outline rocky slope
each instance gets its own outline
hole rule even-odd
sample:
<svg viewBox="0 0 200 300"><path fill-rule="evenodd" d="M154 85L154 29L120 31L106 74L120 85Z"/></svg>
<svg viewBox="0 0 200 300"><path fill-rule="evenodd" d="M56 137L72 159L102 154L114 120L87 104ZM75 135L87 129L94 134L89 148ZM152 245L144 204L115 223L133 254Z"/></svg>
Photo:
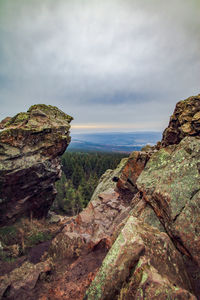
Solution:
<svg viewBox="0 0 200 300"><path fill-rule="evenodd" d="M88 206L77 216L68 218L59 234L53 239L45 257L33 267L37 271L33 281L30 281L30 276L26 275L23 282L18 280L13 271L4 278L0 278L2 287L2 295L6 295L7 299L13 299L12 294L19 295L14 299L39 299L43 300L52 299L116 300L143 299L199 299L200 291L200 192L200 132L198 124L198 118L200 99L198 95L187 99L177 104L175 112L170 120L169 127L164 131L162 143L152 148L148 147L142 151L132 153L128 159L124 159L116 170L109 170L103 175L95 192ZM193 130L188 132L183 130L182 125L189 122ZM24 263L21 268L26 270L26 274L30 274L29 268ZM183 116L187 116L187 122L183 120ZM169 134L173 127L173 135Z"/></svg>
<svg viewBox="0 0 200 300"><path fill-rule="evenodd" d="M200 273L199 264L200 242L199 211L200 200L199 196L200 180L199 170L200 156L200 141L198 127L193 137L188 134L179 138L179 142L167 147L160 146L149 148L145 151L135 152L127 159L123 160L117 169L113 171L108 171L103 175L97 188L87 208L77 216L68 220L62 231L52 242L49 253L56 261L58 257L76 259L81 265L86 257L100 248L108 252L98 272L94 267L94 272L87 275L87 283L81 286L81 276L79 272L79 279L77 283L72 270L65 272L66 280L61 280L60 288L51 285L51 291L56 300L62 294L63 299L162 299L168 298L173 299L196 299L200 293L199 279ZM191 98L184 101L188 114L199 113L196 109L199 104L194 96L195 101L191 102ZM73 277L74 286L69 290L64 289L65 283L69 286ZM173 130L179 135L180 127ZM85 291L91 280L92 282L89 288Z"/></svg>
<svg viewBox="0 0 200 300"><path fill-rule="evenodd" d="M12 118L7 118L1 122L0 141L0 224L4 225L11 222L24 215L31 215L40 218L46 215L55 197L55 190L54 183L59 178L61 170L60 162L59 158L63 153L67 147L70 141L69 133L71 117L67 115L55 107L44 105L34 105L25 113L20 113Z"/></svg>

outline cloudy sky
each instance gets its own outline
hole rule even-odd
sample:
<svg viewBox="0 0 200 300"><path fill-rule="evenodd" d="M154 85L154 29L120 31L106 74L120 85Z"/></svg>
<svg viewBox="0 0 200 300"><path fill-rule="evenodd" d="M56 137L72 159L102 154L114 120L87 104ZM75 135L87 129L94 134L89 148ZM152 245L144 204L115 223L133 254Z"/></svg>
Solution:
<svg viewBox="0 0 200 300"><path fill-rule="evenodd" d="M57 106L65 112L74 116L73 131L126 131L149 130L162 130L167 124L176 102L189 96L200 93L200 0L194 0L55 0L0 0L0 118L13 115L21 111L26 111L32 104L43 103Z"/></svg>

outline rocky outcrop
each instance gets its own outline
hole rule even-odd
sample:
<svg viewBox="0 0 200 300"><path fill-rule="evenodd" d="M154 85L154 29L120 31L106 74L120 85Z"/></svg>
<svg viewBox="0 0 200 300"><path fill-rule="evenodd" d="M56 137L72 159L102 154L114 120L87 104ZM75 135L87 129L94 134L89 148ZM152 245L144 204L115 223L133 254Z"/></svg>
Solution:
<svg viewBox="0 0 200 300"><path fill-rule="evenodd" d="M200 139L193 137L186 137L177 145L173 145L162 149L153 155L147 164L137 181L137 187L142 192L144 200L151 206L164 227L166 231L176 246L185 258L186 264L192 272L191 280L195 291L200 291L199 281L200 271L200 221L199 217L200 213L200 171L199 167L200 161Z"/></svg>
<svg viewBox="0 0 200 300"><path fill-rule="evenodd" d="M113 170L109 169L102 175L94 192L92 196L91 201L92 201L98 198L98 195L104 192L115 189L116 187L116 182L118 182L120 175L121 177L122 169L123 171L126 166L129 159L127 158L125 158L121 160L121 161L117 167L117 168Z"/></svg>
<svg viewBox="0 0 200 300"><path fill-rule="evenodd" d="M81 253L89 251L95 247L100 243L104 243L105 247L109 249L126 221L133 208L138 201L138 198L134 196L137 194L136 181L149 158L151 154L144 152L136 152L128 158L123 159L115 170L107 170L102 176L88 206L78 215L69 219L61 233L58 234L52 242L52 245L50 249L50 255L54 257L75 257L81 255Z"/></svg>
<svg viewBox="0 0 200 300"><path fill-rule="evenodd" d="M131 207L129 214L130 218L123 221L121 232L106 256L98 273L86 293L84 298L89 300L96 299L164 299L168 298L173 299L197 299L200 293L199 277L200 273L199 263L200 257L200 225L199 220L200 210L200 171L199 167L200 161L199 116L200 106L200 95L185 100L177 104L174 114L171 118L169 126L164 132L162 143L153 149L146 149L139 153L133 153L128 160L119 177L117 186L122 196L127 191L132 191L135 195L130 203Z"/></svg>
<svg viewBox="0 0 200 300"><path fill-rule="evenodd" d="M32 299L30 296L30 292L34 289L38 281L41 276L46 276L51 269L52 268L51 263L50 261L42 262L35 264L35 265L27 261L20 266L20 267L13 270L13 271L6 275L2 276L0 276L0 295L1 299Z"/></svg>
<svg viewBox="0 0 200 300"><path fill-rule="evenodd" d="M44 105L34 105L25 113L20 113L4 122L0 134L0 224L5 224L11 222L24 215L31 215L39 218L46 215L55 197L56 191L54 185L55 181L60 178L61 167L59 158L63 153L67 147L70 141L69 132L70 127L69 123L73 119L55 107Z"/></svg>
<svg viewBox="0 0 200 300"><path fill-rule="evenodd" d="M100 269L87 292L84 300L124 299L165 299L166 295L170 299L197 299L190 293L191 288L188 276L184 268L183 260L179 253L176 249L168 236L160 231L137 220L137 218L130 217L104 260Z"/></svg>
<svg viewBox="0 0 200 300"><path fill-rule="evenodd" d="M0 123L0 129L3 129L4 128L6 123L9 121L10 121L11 117L7 117L3 119Z"/></svg>
<svg viewBox="0 0 200 300"><path fill-rule="evenodd" d="M173 145L155 152L144 166L144 170L137 175L138 166L134 157L138 157L138 153L131 155L120 176L123 180L119 179L120 185L125 189L133 189L130 179L134 182L134 187L137 191L131 202L130 218L126 222L117 239L105 258L99 271L87 291L84 299L92 300L101 299L144 299L144 294L147 299L163 299L167 296L171 299L197 299L194 294L199 295L199 279L200 271L199 267L200 239L199 207L200 201L199 195L200 181L199 169L200 155L200 139L193 137L187 137L178 145Z"/></svg>
<svg viewBox="0 0 200 300"><path fill-rule="evenodd" d="M185 100L177 104L174 115L163 135L162 145L158 144L154 147L146 147L141 151L132 153L128 159L124 159L116 170L109 170L102 176L89 204L79 215L65 219L64 227L51 242L47 256L54 264L54 274L49 283L40 282L37 290L32 295L32 299L51 299L94 300L161 299L173 299L192 300L199 299L200 291L200 223L199 219L200 209L200 164L199 113L199 95Z"/></svg>
<svg viewBox="0 0 200 300"><path fill-rule="evenodd" d="M50 256L54 258L72 258L77 257L95 248L99 243L103 243L108 250L112 243L112 237L122 223L127 217L131 209L130 200L132 199L122 198L119 193L111 189L109 191L99 194L97 198L89 203L89 204L78 216L70 218L66 223L63 229L53 240L49 252Z"/></svg>
<svg viewBox="0 0 200 300"><path fill-rule="evenodd" d="M173 114L170 119L169 125L168 126L163 133L163 137L161 143L163 147L174 144L178 144L185 136L200 136L200 93L199 95L190 97L188 99L181 101L177 103Z"/></svg>
<svg viewBox="0 0 200 300"><path fill-rule="evenodd" d="M49 251L49 255L55 263L61 259L74 261L67 270L62 272L62 278L58 278L55 285L51 285L47 293L52 293L56 299L75 299L73 300L83 299L86 289L94 278L101 264L101 262L111 247L130 216L137 217L138 220L143 223L151 224L162 231L166 231L163 227L152 208L144 201L136 188L133 189L131 182L135 185L138 177L142 171L151 154L148 152L138 152L133 154L127 159L123 159L119 165L115 170L109 170L102 176L89 204L79 215L68 219L63 229L52 241ZM79 266L79 274L74 274L76 267ZM93 257L96 257L98 263L98 267L93 261ZM90 263L85 264L90 256ZM118 188L118 182L120 182L120 187ZM137 174L133 171L137 169ZM131 167L129 172L126 171Z"/></svg>
<svg viewBox="0 0 200 300"><path fill-rule="evenodd" d="M200 233L200 221L199 217L200 213L200 172L199 168L200 156L200 139L192 137L186 137L176 146L170 146L159 151L153 155L147 164L144 170L137 181L137 187L142 192L145 199L153 208L156 214L160 219L171 238L182 253L187 255L191 255L196 262L200 265L200 237L197 238L197 233Z"/></svg>
<svg viewBox="0 0 200 300"><path fill-rule="evenodd" d="M126 164L123 169L117 181L117 188L120 190L127 191L131 191L134 193L136 193L138 189L137 188L136 183L137 179L143 170L152 153L150 148L150 151L144 152L146 151L136 151L131 154L128 159Z"/></svg>

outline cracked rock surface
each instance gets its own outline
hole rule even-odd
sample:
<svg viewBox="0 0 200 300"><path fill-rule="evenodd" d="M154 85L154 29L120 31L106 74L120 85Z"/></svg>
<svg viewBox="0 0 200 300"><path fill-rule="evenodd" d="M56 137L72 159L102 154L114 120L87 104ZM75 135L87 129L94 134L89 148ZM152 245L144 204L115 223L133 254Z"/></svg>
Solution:
<svg viewBox="0 0 200 300"><path fill-rule="evenodd" d="M57 107L40 104L31 106L29 110L25 113L20 113L12 118L7 118L1 123L0 140L0 224L3 225L13 222L24 215L31 215L40 218L46 215L55 197L56 192L54 184L59 179L61 171L60 159L59 158L65 151L70 141L69 131L72 118L61 111Z"/></svg>
<svg viewBox="0 0 200 300"><path fill-rule="evenodd" d="M155 228L147 225L135 218L131 216L124 227L104 260L100 269L86 293L85 300L124 299L166 299L165 296L167 296L171 299L178 299L177 297L181 297L180 299L196 299L190 292L191 288L187 273L185 272L183 260L174 246L167 234L161 232Z"/></svg>
<svg viewBox="0 0 200 300"><path fill-rule="evenodd" d="M200 134L200 93L199 95L190 97L177 103L174 111L170 119L170 121L168 127L164 130L163 135L162 142L161 142L163 147L174 144L178 144L184 137L189 136L199 136Z"/></svg>
<svg viewBox="0 0 200 300"><path fill-rule="evenodd" d="M147 202L150 203L154 210L166 229L171 238L172 238L177 246L183 253L191 256L200 265L200 241L196 238L198 233L200 233L200 202L199 194L200 196L200 176L198 166L200 159L200 139L193 137L185 137L177 146L171 146L162 149L153 155L147 164L144 170L139 177L137 181L137 186L139 190L143 192L144 197Z"/></svg>

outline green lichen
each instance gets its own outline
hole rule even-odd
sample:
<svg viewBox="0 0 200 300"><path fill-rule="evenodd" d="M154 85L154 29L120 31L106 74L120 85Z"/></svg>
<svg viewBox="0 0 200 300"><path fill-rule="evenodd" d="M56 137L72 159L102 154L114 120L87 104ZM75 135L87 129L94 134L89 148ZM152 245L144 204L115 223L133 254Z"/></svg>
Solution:
<svg viewBox="0 0 200 300"><path fill-rule="evenodd" d="M39 110L45 113L45 114L55 116L53 117L57 118L71 122L73 119L74 118L66 114L59 109L55 106L48 105L42 104L37 104L32 106L31 106L28 111L28 113L30 113L34 111Z"/></svg>
<svg viewBox="0 0 200 300"><path fill-rule="evenodd" d="M148 278L148 274L143 271L141 282L141 284L145 284L144 283Z"/></svg>
<svg viewBox="0 0 200 300"><path fill-rule="evenodd" d="M98 273L86 293L86 299L91 300L106 299L106 297L110 297L114 294L116 290L119 291L124 281L131 275L131 271L130 271L133 267L132 262L136 263L138 253L133 254L132 250L134 243L142 247L138 238L136 242L134 231L136 231L135 224L135 217L129 217L128 221L124 227L110 250L103 262L101 267ZM110 281L114 280L116 285L110 285Z"/></svg>
<svg viewBox="0 0 200 300"><path fill-rule="evenodd" d="M28 113L23 112L19 113L8 121L5 125L5 128L7 128L11 126L16 126L20 124L21 123L26 123L28 120L30 116L29 113Z"/></svg>
<svg viewBox="0 0 200 300"><path fill-rule="evenodd" d="M198 190L199 184L199 175L197 167L198 157L199 141L195 139L188 142L186 137L177 148L171 155L164 149L162 149L154 155L152 157L148 163L145 169L141 174L137 181L138 187L142 189L149 193L154 193L155 196L161 193L163 200L168 197L170 197L171 200L169 204L171 208L173 216L174 216L183 208L185 204L191 197L195 189ZM193 155L192 157L188 149L189 146ZM163 187L161 191L159 187Z"/></svg>

